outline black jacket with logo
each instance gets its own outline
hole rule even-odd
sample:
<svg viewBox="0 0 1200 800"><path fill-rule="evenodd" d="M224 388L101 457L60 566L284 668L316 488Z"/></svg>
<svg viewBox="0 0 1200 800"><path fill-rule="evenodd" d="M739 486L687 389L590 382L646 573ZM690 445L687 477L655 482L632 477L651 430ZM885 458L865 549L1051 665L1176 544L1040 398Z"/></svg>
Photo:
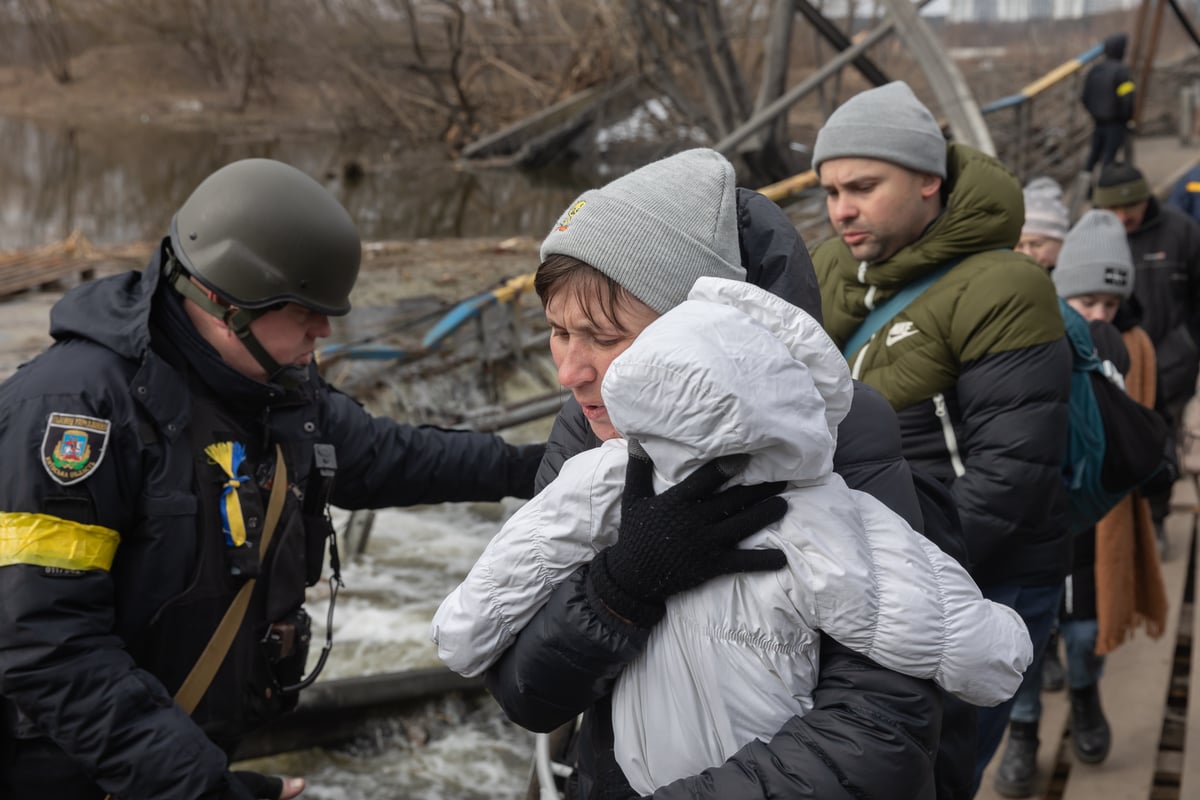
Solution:
<svg viewBox="0 0 1200 800"><path fill-rule="evenodd" d="M191 326L176 296L160 284L162 248L146 270L92 281L68 293L51 314L55 344L0 385L0 447L6 453L0 492L0 738L45 741L62 771L80 773L120 800L246 796L227 772L227 754L241 733L286 709L294 699L277 691L297 676L277 675L259 643L272 623L293 618L321 571L327 528L322 497L305 499L319 485L333 504L350 509L529 496L541 446L515 447L492 435L403 425L370 415L353 400L328 386L311 365L294 389L251 381L228 367ZM290 490L264 560L226 543L221 495L228 478L202 450L219 441L238 441L246 451L241 514L251 546L260 538L277 444L283 453ZM257 581L243 625L209 690L191 718L171 700L239 587L257 572ZM79 551L51 567L63 541L84 548L120 537L110 560L78 571ZM317 444L333 445L338 467L331 484L311 480Z"/></svg>

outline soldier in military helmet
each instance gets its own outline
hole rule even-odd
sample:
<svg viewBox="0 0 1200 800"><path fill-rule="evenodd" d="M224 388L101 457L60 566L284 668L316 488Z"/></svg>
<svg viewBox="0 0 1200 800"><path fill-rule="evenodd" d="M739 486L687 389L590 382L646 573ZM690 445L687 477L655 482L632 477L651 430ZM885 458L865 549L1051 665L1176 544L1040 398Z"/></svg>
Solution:
<svg viewBox="0 0 1200 800"><path fill-rule="evenodd" d="M530 496L543 446L511 446L497 436L408 426L371 415L322 380L313 362L314 347L330 333L329 316L348 314L362 248L354 224L337 200L308 175L275 160L251 159L227 165L206 178L180 208L146 269L91 281L69 292L51 312L52 346L0 385L0 445L6 455L0 489L0 797L87 800L104 798L291 798L303 791L303 780L229 772L228 760L243 733L289 710L312 675L305 676L308 635L303 592L320 578L330 529L326 504L351 509ZM232 639L224 655L201 657L219 627Z"/></svg>

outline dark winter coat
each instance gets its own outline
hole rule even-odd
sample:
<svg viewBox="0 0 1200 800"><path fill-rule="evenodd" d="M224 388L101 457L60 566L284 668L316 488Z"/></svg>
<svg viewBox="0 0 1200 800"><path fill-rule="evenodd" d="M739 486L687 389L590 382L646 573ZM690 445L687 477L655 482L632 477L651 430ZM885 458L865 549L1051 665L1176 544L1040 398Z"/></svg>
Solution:
<svg viewBox="0 0 1200 800"><path fill-rule="evenodd" d="M1158 390L1160 401L1168 406L1186 401L1194 392L1200 355L1200 253L1200 224L1174 208L1163 206L1151 196L1142 225L1127 237L1135 264L1134 296L1141 308L1143 326L1155 346L1159 377Z"/></svg>
<svg viewBox="0 0 1200 800"><path fill-rule="evenodd" d="M517 448L494 436L401 425L371 415L321 380L313 366L295 389L255 382L230 369L192 327L176 295L160 285L162 248L147 269L87 283L64 296L50 316L55 344L0 386L0 445L6 454L0 498L0 739L40 739L51 756L45 768L86 777L122 800L146 798L244 797L227 773L227 755L242 732L275 716L295 701L277 689L298 679L303 663L282 675L259 644L271 623L296 618L307 586L319 578L327 535L324 500L349 509L529 495L541 447ZM250 485L238 489L249 542L257 541L277 444L286 462L289 487L279 524L263 563L226 543L219 509L225 477L201 450L208 443L227 440L245 444ZM242 583L257 571L258 578L243 625L216 678L191 718L171 700ZM338 467L331 485L313 478L316 444L333 445Z"/></svg>
<svg viewBox="0 0 1200 800"><path fill-rule="evenodd" d="M942 695L935 685L887 670L822 636L820 675L811 712L791 720L768 742L753 741L723 765L659 789L654 798L792 797L799 798L934 798L936 790L933 762L942 728ZM621 624L590 606L586 565L565 581L487 675L487 685L511 719L530 730L550 731L586 712L578 744L576 797L632 795L613 757L609 697L617 676L645 647L650 631ZM895 414L878 393L858 383L850 413L840 427L834 467L850 486L875 495L961 561L966 557L952 502L932 481L923 481L929 490L918 496L908 464L902 457ZM738 189L743 264L748 264L748 279L784 297L820 319L819 296L806 251L793 226L772 202L754 192ZM538 477L539 488L552 480L567 457L600 444L576 404L570 399L555 424ZM939 774L936 780L970 786L974 722L968 708L955 730L968 733L966 740L944 743L948 760L965 766L965 775ZM944 798L969 796L969 789L937 795Z"/></svg>
<svg viewBox="0 0 1200 800"><path fill-rule="evenodd" d="M1115 34L1104 41L1105 57L1088 71L1081 94L1082 103L1097 124L1117 123L1124 124L1133 119L1134 111L1135 85L1129 68L1123 61L1127 40L1126 34Z"/></svg>

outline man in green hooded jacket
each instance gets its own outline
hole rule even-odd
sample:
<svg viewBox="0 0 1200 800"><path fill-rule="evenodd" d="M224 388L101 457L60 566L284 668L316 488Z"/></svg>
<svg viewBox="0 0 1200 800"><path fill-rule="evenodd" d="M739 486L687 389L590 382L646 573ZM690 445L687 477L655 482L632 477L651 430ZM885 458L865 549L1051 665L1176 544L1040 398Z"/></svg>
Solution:
<svg viewBox="0 0 1200 800"><path fill-rule="evenodd" d="M1067 433L1067 408L1071 360L1052 282L1035 262L1014 252L1024 217L1021 185L1014 175L995 159L962 144L947 143L935 118L902 81L857 94L836 110L818 134L813 156L837 237L817 246L812 255L820 283L825 327L846 353L855 377L879 390L898 411L906 457L950 486L965 532L972 574L986 597L1014 608L1026 622L1037 652L1044 646L1057 610L1070 555L1060 474ZM1011 703L979 711L974 788L939 792L939 796L971 796L1002 736ZM904 308L881 312L883 320L865 342L853 342L867 315L905 288L933 274L939 275Z"/></svg>

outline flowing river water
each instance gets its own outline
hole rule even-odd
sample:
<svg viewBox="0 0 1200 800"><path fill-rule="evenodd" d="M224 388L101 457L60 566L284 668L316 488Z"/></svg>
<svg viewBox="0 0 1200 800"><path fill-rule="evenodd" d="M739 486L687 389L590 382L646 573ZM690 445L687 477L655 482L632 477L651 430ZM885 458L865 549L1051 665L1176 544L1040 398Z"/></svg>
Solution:
<svg viewBox="0 0 1200 800"><path fill-rule="evenodd" d="M34 247L63 239L77 229L99 245L151 240L163 235L173 210L201 179L222 164L241 157L260 156L285 160L322 179L356 218L365 240L479 236L541 236L555 216L589 179L577 177L547 181L511 173L467 173L439 161L379 157L363 177L349 177L344 142L225 142L210 136L132 130L101 132L50 129L0 118L0 250ZM335 644L322 680L437 665L428 625L439 602L461 580L503 520L519 506L519 501L384 510L377 515L365 553L343 563L344 588L337 601ZM303 797L315 800L351 800L355 798L516 798L525 795L533 746L533 736L507 722L491 700L452 698L379 729L370 738L339 749L305 751L253 762L254 769L305 776L310 784ZM461 369L415 384L397 378L366 402L382 413L403 414L402 408L474 403L493 394L470 369ZM0 339L45 332L46 297L37 295L15 302L0 303L6 321ZM547 390L547 357L535 355L501 382L501 394L517 397ZM320 583L310 594L309 610L315 623L312 664L323 638L328 588ZM548 420L503 432L512 442L541 441L549 431ZM342 328L344 338L357 336L355 328ZM334 521L343 524L348 514L337 510Z"/></svg>

